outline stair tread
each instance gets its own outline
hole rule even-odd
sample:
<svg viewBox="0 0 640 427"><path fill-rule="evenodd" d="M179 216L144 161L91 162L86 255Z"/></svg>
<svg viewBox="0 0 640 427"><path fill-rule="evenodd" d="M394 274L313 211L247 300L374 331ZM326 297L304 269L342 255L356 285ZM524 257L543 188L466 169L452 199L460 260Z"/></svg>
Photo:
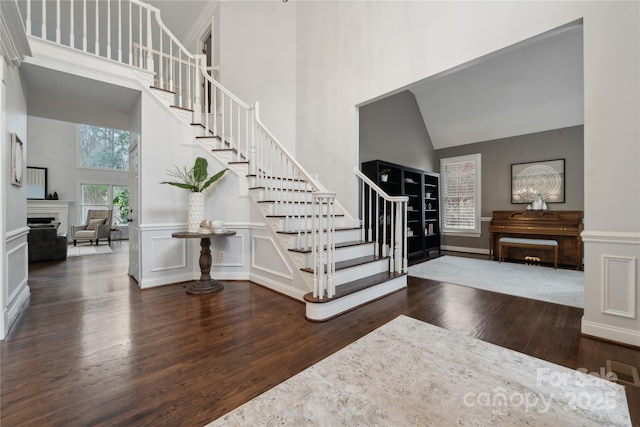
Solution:
<svg viewBox="0 0 640 427"><path fill-rule="evenodd" d="M336 262L335 267L336 271L342 270L353 267L375 262L382 260L389 259L389 257L380 257L376 255L370 255L362 257L354 258L348 260ZM313 268L307 268L302 268L299 270L306 272L313 273Z"/></svg>
<svg viewBox="0 0 640 427"><path fill-rule="evenodd" d="M329 302L377 285L396 278L406 275L406 273L390 272L384 272L365 277L336 286L335 294L333 298L319 298L313 297L313 293L304 294L304 300L313 303L324 303Z"/></svg>
<svg viewBox="0 0 640 427"><path fill-rule="evenodd" d="M363 245L371 244L374 242L362 241L350 241L346 242L336 243L335 246L336 249L356 246ZM289 248L288 251L300 253L310 253L312 252L311 248Z"/></svg>
<svg viewBox="0 0 640 427"><path fill-rule="evenodd" d="M200 127L206 131L206 127L204 124L200 123L193 123L192 121L191 126L195 126ZM209 136L215 136L215 135L212 129L210 129L208 130ZM198 136L195 137L198 138Z"/></svg>
<svg viewBox="0 0 640 427"><path fill-rule="evenodd" d="M170 108L173 108L182 110L190 112L193 112L193 110L188 108L182 107L175 105L170 105Z"/></svg>
<svg viewBox="0 0 640 427"><path fill-rule="evenodd" d="M312 230L308 229L307 230L303 230L285 231L276 231L276 233L281 234L288 234L293 235L306 232L307 233L311 233ZM359 230L362 228L358 227L336 227L335 230L338 231L344 231Z"/></svg>
<svg viewBox="0 0 640 427"><path fill-rule="evenodd" d="M165 92L170 93L175 95L176 93L177 92L166 89L155 86L151 85L153 86L148 86L152 89Z"/></svg>

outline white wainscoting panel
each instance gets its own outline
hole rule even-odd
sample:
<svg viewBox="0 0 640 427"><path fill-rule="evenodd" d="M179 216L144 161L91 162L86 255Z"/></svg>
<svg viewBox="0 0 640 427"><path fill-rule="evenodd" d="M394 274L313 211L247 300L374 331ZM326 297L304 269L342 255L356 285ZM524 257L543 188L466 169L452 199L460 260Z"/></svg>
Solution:
<svg viewBox="0 0 640 427"><path fill-rule="evenodd" d="M235 234L237 235L224 238L211 238L212 267L240 267L244 266L245 240L245 236L242 234Z"/></svg>
<svg viewBox="0 0 640 427"><path fill-rule="evenodd" d="M187 267L186 241L187 239L177 239L170 236L151 237L152 261L151 271L154 272L179 269Z"/></svg>
<svg viewBox="0 0 640 427"><path fill-rule="evenodd" d="M278 246L271 237L259 236L253 236L252 268L259 270L287 279L292 279L292 272Z"/></svg>
<svg viewBox="0 0 640 427"><path fill-rule="evenodd" d="M30 290L28 286L28 246L26 242L18 244L14 247L7 251L8 281L8 298L6 302L5 321L5 327L8 330L17 318L23 306L28 300L30 294Z"/></svg>
<svg viewBox="0 0 640 427"><path fill-rule="evenodd" d="M636 317L636 307L634 303L636 299L636 258L619 256L602 255L602 312L613 315L634 318Z"/></svg>
<svg viewBox="0 0 640 427"><path fill-rule="evenodd" d="M640 279L637 272L640 255L640 232L614 232L603 230L587 230L582 233L584 253L585 288L584 313L581 330L584 334L640 347L640 318L637 313L640 306Z"/></svg>

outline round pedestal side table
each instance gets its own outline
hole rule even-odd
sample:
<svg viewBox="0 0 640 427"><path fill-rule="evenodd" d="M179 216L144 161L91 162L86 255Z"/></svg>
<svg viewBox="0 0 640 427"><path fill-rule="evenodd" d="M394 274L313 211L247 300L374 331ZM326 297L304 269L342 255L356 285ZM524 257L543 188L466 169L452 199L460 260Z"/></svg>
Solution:
<svg viewBox="0 0 640 427"><path fill-rule="evenodd" d="M226 231L217 233L183 232L172 233L172 237L177 238L199 238L201 248L199 262L201 272L201 276L199 280L190 282L187 286L186 292L190 294L206 294L222 290L224 288L223 284L212 279L210 274L212 262L211 252L210 248L211 244L211 238L229 237L235 235L236 231Z"/></svg>

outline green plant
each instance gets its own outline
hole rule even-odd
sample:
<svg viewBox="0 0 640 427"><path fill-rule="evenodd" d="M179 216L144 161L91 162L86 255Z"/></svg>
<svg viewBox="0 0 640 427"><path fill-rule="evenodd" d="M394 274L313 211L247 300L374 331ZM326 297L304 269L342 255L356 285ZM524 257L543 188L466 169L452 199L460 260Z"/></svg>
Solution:
<svg viewBox="0 0 640 427"><path fill-rule="evenodd" d="M118 210L119 214L117 220L118 218L118 223L125 224L127 221L129 213L129 195L128 188L124 188L116 192L114 189L114 197L112 201L113 205L118 206Z"/></svg>
<svg viewBox="0 0 640 427"><path fill-rule="evenodd" d="M175 171L168 171L169 175L181 180L182 182L168 181L160 182L163 184L167 184L188 190L191 192L202 192L224 175L228 168L222 170L210 177L208 175L208 163L206 159L199 157L196 158L193 168L187 169L186 167L180 168L176 166Z"/></svg>
<svg viewBox="0 0 640 427"><path fill-rule="evenodd" d="M388 176L391 171L391 170L387 168L384 168L380 170L380 175L386 175Z"/></svg>

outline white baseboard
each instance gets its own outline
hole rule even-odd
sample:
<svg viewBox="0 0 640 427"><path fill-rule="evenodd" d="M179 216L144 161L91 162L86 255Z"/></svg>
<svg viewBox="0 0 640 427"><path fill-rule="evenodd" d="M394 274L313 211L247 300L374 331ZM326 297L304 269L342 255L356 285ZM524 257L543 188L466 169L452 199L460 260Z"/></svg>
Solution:
<svg viewBox="0 0 640 427"><path fill-rule="evenodd" d="M250 281L250 273L246 272L212 272L212 275L215 280L237 280Z"/></svg>
<svg viewBox="0 0 640 427"><path fill-rule="evenodd" d="M310 291L301 290L275 281L260 275L251 272L249 280L259 285L263 286L267 288L286 295L297 300L304 301L303 296Z"/></svg>
<svg viewBox="0 0 640 427"><path fill-rule="evenodd" d="M6 330L8 331L11 327L18 317L22 309L28 301L30 296L30 288L25 282L19 291L15 293L8 306L5 312L5 320Z"/></svg>
<svg viewBox="0 0 640 427"><path fill-rule="evenodd" d="M173 275L156 278L144 279L138 283L140 289L147 289L149 288L167 285L174 284L181 282L196 280L198 278L194 278L193 274L186 273L179 274Z"/></svg>
<svg viewBox="0 0 640 427"><path fill-rule="evenodd" d="M487 256L491 253L489 249L478 248L464 247L456 246L442 245L440 250L443 250L459 252L474 253L479 254L486 254Z"/></svg>
<svg viewBox="0 0 640 427"><path fill-rule="evenodd" d="M614 341L640 347L640 331L615 327L608 325L587 321L583 317L581 325L581 332L584 334L612 341Z"/></svg>

